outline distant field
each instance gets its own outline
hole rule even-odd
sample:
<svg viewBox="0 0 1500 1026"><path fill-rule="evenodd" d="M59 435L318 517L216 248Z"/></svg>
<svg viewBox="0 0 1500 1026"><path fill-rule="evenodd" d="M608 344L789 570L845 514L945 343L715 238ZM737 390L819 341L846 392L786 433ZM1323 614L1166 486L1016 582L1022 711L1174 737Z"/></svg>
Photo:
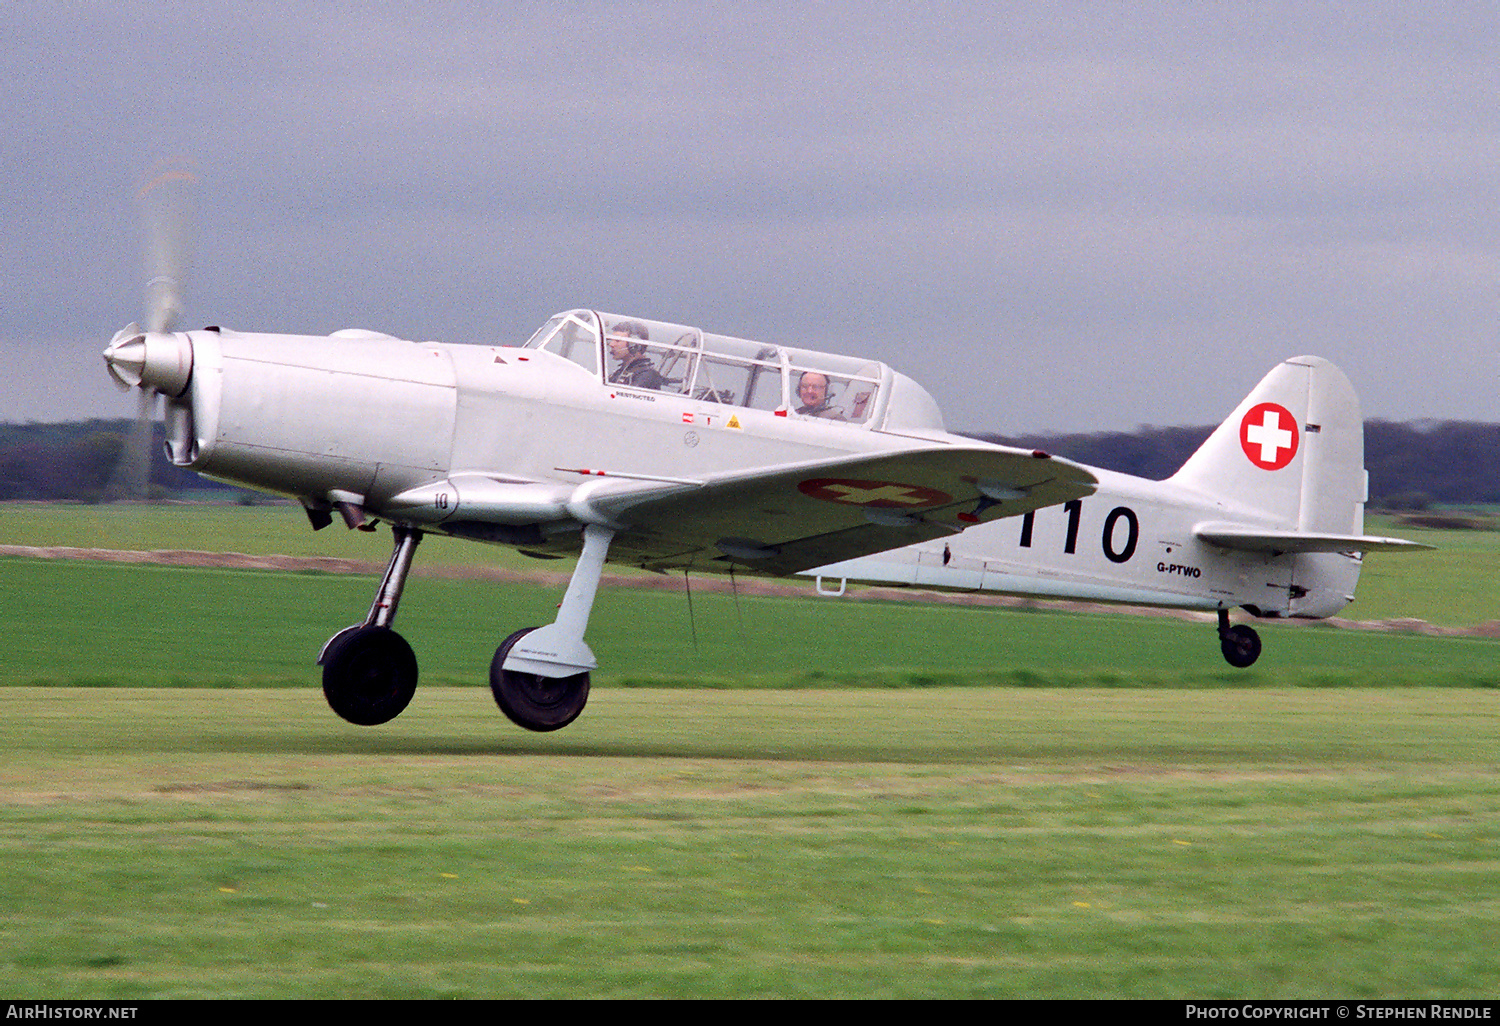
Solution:
<svg viewBox="0 0 1500 1026"><path fill-rule="evenodd" d="M0 544L79 546L146 550L171 549L337 557L383 564L389 555L389 534L347 531L340 525L313 533L299 507L285 505L244 507L234 505L116 506L0 503ZM1413 530L1373 516L1366 528L1372 533L1398 535L1438 546L1438 551L1406 554L1374 554L1367 559L1356 600L1342 615L1372 621L1409 616L1444 626L1468 626L1500 619L1500 532ZM471 544L434 536L419 549L416 571L437 567L501 567L526 571L568 572L569 561L536 561L505 547Z"/></svg>
<svg viewBox="0 0 1500 1026"><path fill-rule="evenodd" d="M1251 671L1233 670L1222 661L1211 621L931 604L697 594L691 619L683 593L612 587L601 592L590 626L590 642L601 662L598 685L803 688L981 685L1215 688L1230 686L1494 686L1500 679L1500 641L1262 624L1265 652ZM316 654L329 634L364 617L373 593L372 577L263 571L233 571L0 558L0 595L6 595L8 636L0 683L112 686L317 686ZM551 621L563 587L423 577L409 585L397 624L416 650L424 682L483 686L494 647L512 630Z"/></svg>
<svg viewBox="0 0 1500 1026"><path fill-rule="evenodd" d="M965 689L757 692L604 689L573 728L545 737L511 730L468 689L420 689L412 710L389 726L363 730L330 718L315 691L7 689L0 703L0 991L17 998L930 997L1491 999L1500 987L1492 934L1500 908L1500 817L1492 691Z"/></svg>
<svg viewBox="0 0 1500 1026"><path fill-rule="evenodd" d="M1375 554L1367 556L1356 600L1342 615L1359 619L1413 617L1440 625L1461 626L1500 620L1500 531L1434 530L1411 527L1373 516L1365 528L1370 533L1402 537L1436 546L1435 551L1395 554Z"/></svg>
<svg viewBox="0 0 1500 1026"><path fill-rule="evenodd" d="M289 504L250 506L199 503L170 505L84 505L37 503L0 503L0 544L55 545L145 550L174 549L331 557L364 560L384 565L390 554L390 535L384 528L374 533L347 530L341 522L314 533L300 506ZM523 557L510 548L462 542L434 535L425 540L419 555L419 566L506 565L529 569L555 569L562 564Z"/></svg>

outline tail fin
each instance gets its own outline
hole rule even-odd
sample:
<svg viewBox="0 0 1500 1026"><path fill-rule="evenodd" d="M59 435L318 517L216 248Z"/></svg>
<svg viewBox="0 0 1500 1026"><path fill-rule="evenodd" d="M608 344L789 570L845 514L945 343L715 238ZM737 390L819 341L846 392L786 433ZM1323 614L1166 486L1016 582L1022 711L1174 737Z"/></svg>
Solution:
<svg viewBox="0 0 1500 1026"><path fill-rule="evenodd" d="M1318 535L1362 535L1366 487L1362 415L1352 384L1335 365L1319 357L1301 356L1283 361L1262 380L1171 479L1173 483L1218 497L1242 513L1261 514L1277 527Z"/></svg>
<svg viewBox="0 0 1500 1026"><path fill-rule="evenodd" d="M1364 536L1363 527L1367 485L1361 411L1353 386L1338 368L1320 357L1300 356L1281 363L1262 380L1170 481L1213 497L1224 514L1224 522L1199 523L1193 531L1200 540L1229 549L1247 550L1289 560L1285 603L1268 601L1257 614L1321 618L1333 615L1353 600L1364 552L1405 550L1430 547L1401 539Z"/></svg>

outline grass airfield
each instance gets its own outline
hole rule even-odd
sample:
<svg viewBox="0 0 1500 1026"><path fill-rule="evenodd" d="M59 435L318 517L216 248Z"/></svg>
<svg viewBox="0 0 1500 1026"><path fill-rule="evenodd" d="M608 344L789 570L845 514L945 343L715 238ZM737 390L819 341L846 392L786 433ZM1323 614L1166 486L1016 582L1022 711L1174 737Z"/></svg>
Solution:
<svg viewBox="0 0 1500 1026"><path fill-rule="evenodd" d="M583 719L557 736L509 730L478 688L420 689L414 707L387 727L367 731L330 718L315 690L0 688L0 731L7 754L0 780L0 988L17 997L187 998L736 997L1492 997L1500 984L1492 943L1500 899L1500 794L1493 771L1493 692L1468 689L1162 691L974 688L776 691L598 689Z"/></svg>
<svg viewBox="0 0 1500 1026"><path fill-rule="evenodd" d="M375 584L371 578L0 559L0 605L9 628L0 686L0 985L13 997L1212 997L1491 998L1500 988L1492 941L1500 900L1500 786L1496 786L1496 641L1265 625L1263 660L1245 674L1221 663L1211 626L1170 619L698 594L691 624L681 595L625 589L602 592L590 633L605 669L580 721L556 735L531 735L505 722L483 685L491 651L508 631L548 619L561 589L424 578L411 582L398 623L421 659L424 682L404 716L379 729L348 726L325 708L311 661L325 636L364 615ZM221 520L113 542L106 510L87 534L6 514L3 542L207 549L180 540L195 531L233 551L290 551L315 539L292 510L251 509ZM1494 618L1491 541L1474 535L1445 574L1472 623ZM488 557L500 550L432 544L418 563ZM386 541L348 534L326 542L383 560ZM1385 572L1435 575L1414 556L1370 562ZM232 523L275 523L263 538Z"/></svg>

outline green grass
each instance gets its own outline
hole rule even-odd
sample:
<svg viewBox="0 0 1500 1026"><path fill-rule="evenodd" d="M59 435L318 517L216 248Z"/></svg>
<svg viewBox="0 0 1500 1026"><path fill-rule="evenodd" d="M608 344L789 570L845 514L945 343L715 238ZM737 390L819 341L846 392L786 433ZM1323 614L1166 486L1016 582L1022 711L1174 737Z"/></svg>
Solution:
<svg viewBox="0 0 1500 1026"><path fill-rule="evenodd" d="M358 729L329 717L316 692L285 690L87 690L7 688L0 700L0 990L17 998L928 997L1491 998L1500 985L1492 938L1500 901L1500 793L1495 781L1493 692L1413 689L1219 691L946 689L766 692L601 689L578 724L555 736L513 731L474 689L424 688L404 717L380 729Z"/></svg>
<svg viewBox="0 0 1500 1026"><path fill-rule="evenodd" d="M300 506L288 503L254 506L203 503L170 505L132 504L96 505L14 502L0 504L0 543L16 545L90 547L135 550L183 550L356 559L384 565L390 554L390 534L383 529L376 534L347 530L340 521L321 531L314 532ZM429 536L419 551L418 567L504 566L532 570L570 569L570 563L532 560L506 547L462 542L441 536Z"/></svg>
<svg viewBox="0 0 1500 1026"><path fill-rule="evenodd" d="M0 558L0 610L6 630L0 698L0 992L24 999L613 997L1490 998L1500 986L1492 935L1500 904L1500 789L1496 784L1496 642L1263 624L1263 658L1248 673L1224 667L1208 622L891 602L695 595L696 646L681 594L618 588L602 590L589 635L603 666L584 716L562 733L534 736L509 725L484 688L492 649L511 629L549 621L562 588L420 577L409 586L398 623L421 659L423 683L404 715L379 729L351 727L325 708L312 659L329 633L364 616L375 580L315 573L239 572ZM11 543L207 549L384 558L385 535L307 531L296 509L28 508L0 509L0 539ZM1475 589L1466 617L1494 619L1481 578L1495 551L1478 534L1446 583ZM504 550L433 541L418 556L429 567L455 560L522 561ZM1376 566L1421 565L1415 556L1369 561Z"/></svg>
<svg viewBox="0 0 1500 1026"><path fill-rule="evenodd" d="M1367 556L1355 600L1341 616L1364 619L1414 617L1439 625L1462 626L1500 620L1500 531L1462 530L1434 530L1408 527L1382 518L1372 518L1365 528L1371 533L1405 538L1436 546L1434 551L1393 554L1378 553Z"/></svg>
<svg viewBox="0 0 1500 1026"><path fill-rule="evenodd" d="M1234 686L1496 686L1500 647L1494 640L1359 632L1315 626L1261 625L1265 653L1249 672L1224 665L1211 621L904 603L697 594L691 621L682 593L615 587L601 591L590 625L590 642L601 664L596 685L790 688L990 685L1215 688ZM0 685L318 687L316 656L327 636L364 616L375 587L372 577L194 569L0 558L0 591L13 611ZM563 588L426 578L410 583L396 624L416 650L424 683L484 686L493 649L513 630L550 621Z"/></svg>
<svg viewBox="0 0 1500 1026"><path fill-rule="evenodd" d="M0 503L0 543L19 545L56 545L147 550L170 549L337 557L383 564L389 555L389 534L346 531L340 524L314 534L299 507L288 505L245 507L233 505L107 506L25 503ZM1500 619L1500 531L1438 531L1405 527L1383 518L1371 517L1368 532L1411 538L1438 546L1435 552L1370 555L1362 572L1357 600L1340 615L1365 620L1411 617L1446 626L1467 626ZM416 566L419 573L431 568L496 567L531 571L570 572L569 561L536 561L505 547L472 544L438 536L428 539L419 550ZM630 572L611 566L610 573Z"/></svg>

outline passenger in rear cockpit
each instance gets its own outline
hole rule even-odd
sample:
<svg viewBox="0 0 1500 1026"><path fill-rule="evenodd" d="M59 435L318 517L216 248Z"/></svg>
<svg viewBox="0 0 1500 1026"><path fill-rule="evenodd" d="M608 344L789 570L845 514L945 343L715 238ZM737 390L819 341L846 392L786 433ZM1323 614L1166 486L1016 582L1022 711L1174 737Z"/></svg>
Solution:
<svg viewBox="0 0 1500 1026"><path fill-rule="evenodd" d="M814 371L805 371L800 377L798 387L798 396L803 405L796 410L798 414L834 420L847 420L846 416L839 408L832 406L829 394L829 381L827 375Z"/></svg>
<svg viewBox="0 0 1500 1026"><path fill-rule="evenodd" d="M631 321L624 321L614 325L607 337L607 344L610 357L621 363L609 377L608 382L653 390L660 390L665 382L647 354L644 342L649 336L644 325Z"/></svg>

